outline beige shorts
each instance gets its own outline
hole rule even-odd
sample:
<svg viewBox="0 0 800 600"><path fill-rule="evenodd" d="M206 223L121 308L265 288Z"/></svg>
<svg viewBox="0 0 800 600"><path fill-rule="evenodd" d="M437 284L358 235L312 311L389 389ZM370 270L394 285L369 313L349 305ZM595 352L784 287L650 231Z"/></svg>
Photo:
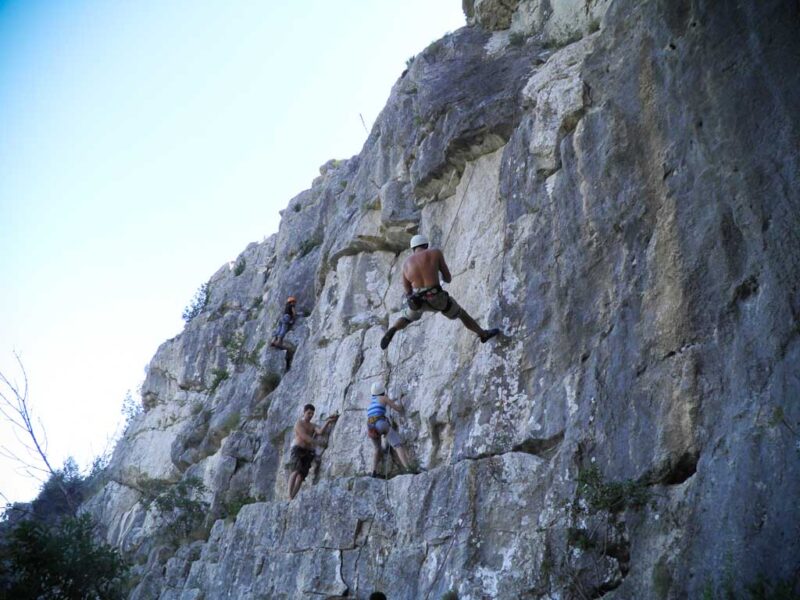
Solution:
<svg viewBox="0 0 800 600"><path fill-rule="evenodd" d="M422 316L423 312L439 312L449 319L456 319L461 312L461 308L457 302L444 290L424 295L420 298L421 308L416 310L406 307L403 312L403 317L409 321L413 322L419 320Z"/></svg>
<svg viewBox="0 0 800 600"><path fill-rule="evenodd" d="M381 444L380 439L382 435L386 436L387 440L391 447L398 447L403 445L403 440L395 429L391 427L388 420L384 419L380 419L375 424L373 428L368 428L368 435L377 449Z"/></svg>

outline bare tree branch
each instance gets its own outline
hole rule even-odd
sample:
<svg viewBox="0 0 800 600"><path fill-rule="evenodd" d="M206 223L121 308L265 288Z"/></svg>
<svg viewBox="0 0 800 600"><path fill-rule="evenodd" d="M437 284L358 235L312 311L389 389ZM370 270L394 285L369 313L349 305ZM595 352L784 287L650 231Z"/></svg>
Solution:
<svg viewBox="0 0 800 600"><path fill-rule="evenodd" d="M0 383L9 389L0 391L0 415L11 425L18 440L26 452L30 454L32 459L26 460L17 453L4 446L0 446L0 456L16 462L30 475L34 477L33 470L49 474L57 483L69 506L73 511L76 507L74 501L47 457L47 447L45 430L40 419L35 419L40 424L38 428L34 427L34 421L28 398L28 378L23 364L18 354L13 352L23 380L22 386L11 382L5 374L0 371ZM29 441L21 441L20 435ZM38 466L37 462L45 466Z"/></svg>

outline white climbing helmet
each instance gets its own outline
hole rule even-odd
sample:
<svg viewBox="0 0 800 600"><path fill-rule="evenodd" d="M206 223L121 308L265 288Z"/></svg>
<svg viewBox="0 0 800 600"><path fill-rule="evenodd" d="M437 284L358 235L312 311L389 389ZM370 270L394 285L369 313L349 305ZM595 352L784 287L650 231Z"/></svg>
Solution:
<svg viewBox="0 0 800 600"><path fill-rule="evenodd" d="M413 249L419 246L424 245L428 245L429 241L427 237L421 234L416 234L418 235L413 236L410 243L410 248Z"/></svg>
<svg viewBox="0 0 800 600"><path fill-rule="evenodd" d="M371 395L375 396L385 395L385 386L381 382L376 382L371 385Z"/></svg>

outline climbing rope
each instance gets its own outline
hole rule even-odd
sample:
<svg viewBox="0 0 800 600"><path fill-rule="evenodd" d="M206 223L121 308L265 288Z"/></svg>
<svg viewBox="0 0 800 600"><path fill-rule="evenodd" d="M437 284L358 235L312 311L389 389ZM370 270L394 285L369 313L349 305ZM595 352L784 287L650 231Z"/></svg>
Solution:
<svg viewBox="0 0 800 600"><path fill-rule="evenodd" d="M450 227L442 245L442 249L446 248L447 242L451 233L455 223L458 219L463 202L467 194L473 177L476 169L473 166L463 194Z"/></svg>
<svg viewBox="0 0 800 600"><path fill-rule="evenodd" d="M369 526L365 536L363 543L359 546L359 550L356 558L355 565L358 567L361 554L364 547L368 542L372 527L374 523L374 519L370 519ZM356 567L355 578L355 593L358 598L358 593L359 587L358 588L359 581L358 570Z"/></svg>
<svg viewBox="0 0 800 600"><path fill-rule="evenodd" d="M462 513L458 518L456 527L455 527L449 544L441 563L425 597L424 600L428 600L430 595L434 588L443 570L452 547L457 536L463 528L464 519L466 518L466 513Z"/></svg>

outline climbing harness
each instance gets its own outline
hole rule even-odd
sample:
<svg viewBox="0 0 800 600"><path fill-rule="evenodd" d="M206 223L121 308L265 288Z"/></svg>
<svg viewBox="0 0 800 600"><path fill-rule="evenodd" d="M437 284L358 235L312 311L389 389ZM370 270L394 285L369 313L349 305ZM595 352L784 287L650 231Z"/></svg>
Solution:
<svg viewBox="0 0 800 600"><path fill-rule="evenodd" d="M416 311L421 310L423 306L423 302L429 303L439 294L445 292L440 285L436 285L417 289L414 292L406 297L407 303L410 309ZM452 308L452 300L448 293L447 298L447 302L444 308L441 312L446 313Z"/></svg>

